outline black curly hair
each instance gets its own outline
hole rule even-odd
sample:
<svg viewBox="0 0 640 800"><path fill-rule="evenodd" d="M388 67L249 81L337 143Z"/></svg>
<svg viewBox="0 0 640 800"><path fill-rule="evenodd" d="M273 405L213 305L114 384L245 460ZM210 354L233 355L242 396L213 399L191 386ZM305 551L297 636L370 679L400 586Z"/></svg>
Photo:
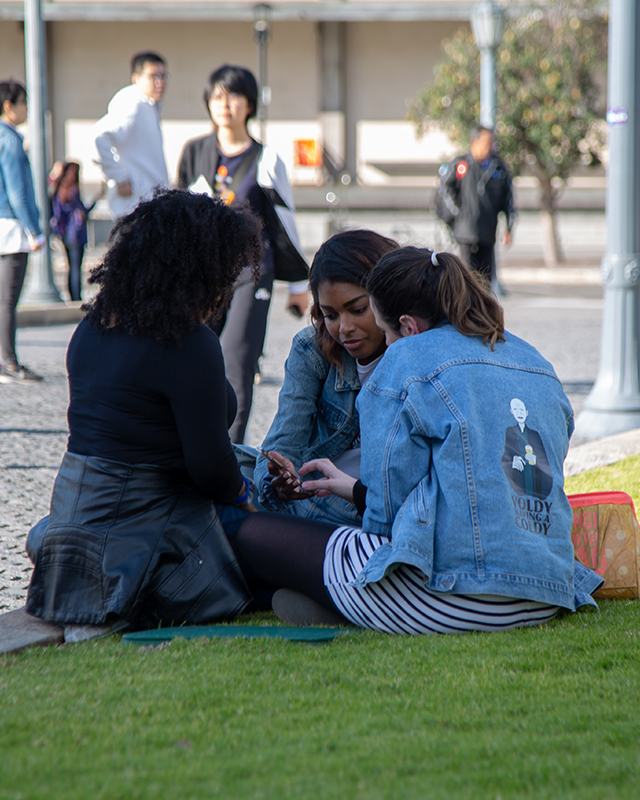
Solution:
<svg viewBox="0 0 640 800"><path fill-rule="evenodd" d="M118 221L110 236L111 246L100 265L93 270L88 282L101 287L97 296L82 307L90 324L101 331L119 325L129 334L151 336L161 343L180 342L186 334L212 315L217 317L231 301L235 281L243 268L253 267L256 283L262 254L261 223L246 206L230 206L217 198L175 190L157 192L151 200L140 203L132 213Z"/></svg>

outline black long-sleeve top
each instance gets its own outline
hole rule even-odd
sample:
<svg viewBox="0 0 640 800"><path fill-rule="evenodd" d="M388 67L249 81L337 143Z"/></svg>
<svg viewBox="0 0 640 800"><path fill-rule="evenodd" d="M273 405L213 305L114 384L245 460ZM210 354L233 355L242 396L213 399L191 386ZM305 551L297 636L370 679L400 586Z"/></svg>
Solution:
<svg viewBox="0 0 640 800"><path fill-rule="evenodd" d="M67 356L70 399L68 414L69 432L68 451L136 465L154 465L174 471L178 479L192 482L198 489L218 503L233 503L244 490L244 483L227 433L237 409L235 394L225 376L223 359L218 337L204 325L187 335L180 345L159 343L150 337L129 335L118 327L99 332L83 320L70 341Z"/></svg>

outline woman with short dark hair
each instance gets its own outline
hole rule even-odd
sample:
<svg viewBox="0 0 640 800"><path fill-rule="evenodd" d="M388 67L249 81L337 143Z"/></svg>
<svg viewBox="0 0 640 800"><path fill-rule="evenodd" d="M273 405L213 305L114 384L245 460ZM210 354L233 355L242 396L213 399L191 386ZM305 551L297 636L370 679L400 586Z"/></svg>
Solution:
<svg viewBox="0 0 640 800"><path fill-rule="evenodd" d="M235 618L251 598L222 527L227 518L238 520L247 509L248 487L238 466L227 432L236 412L235 396L226 379L219 340L203 321L220 313L230 300L238 273L259 263L262 253L259 225L253 214L208 197L172 190L143 203L116 224L109 251L88 280L100 289L70 341L67 357L69 380L69 442L53 491L50 514L32 529L26 546L35 565L27 601L28 612L57 624L109 627L124 622L138 628Z"/></svg>
<svg viewBox="0 0 640 800"><path fill-rule="evenodd" d="M213 133L188 142L183 150L178 170L178 187L197 192L214 193L229 203L247 201L255 215L263 222L264 257L260 265L259 286L254 286L248 271L240 276L230 308L213 328L220 336L229 379L238 397L238 414L230 433L232 442L243 443L252 403L254 380L263 346L274 278L288 281L290 286L289 306L298 316L305 312L308 301L306 287L308 268L302 255L294 218L293 200L284 164L274 149L254 140L248 132L248 121L257 114L258 86L252 73L244 67L223 64L211 74L204 95L205 106L214 126Z"/></svg>

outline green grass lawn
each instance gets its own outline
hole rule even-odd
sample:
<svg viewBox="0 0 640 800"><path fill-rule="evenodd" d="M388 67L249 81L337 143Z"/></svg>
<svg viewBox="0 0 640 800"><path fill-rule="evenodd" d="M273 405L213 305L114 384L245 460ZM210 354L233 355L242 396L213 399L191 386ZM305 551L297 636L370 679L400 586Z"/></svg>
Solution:
<svg viewBox="0 0 640 800"><path fill-rule="evenodd" d="M0 798L179 798L368 798L428 798L454 800L537 798L589 800L636 798L640 791L640 602L617 600L600 602L601 612L567 615L543 627L493 634L407 638L356 631L327 645L311 646L271 640L177 640L161 650L125 646L117 636L95 643L35 650L0 658ZM571 492L612 489L629 491L638 505L640 457L570 479L566 489ZM275 618L266 614L245 619L248 624L273 624Z"/></svg>

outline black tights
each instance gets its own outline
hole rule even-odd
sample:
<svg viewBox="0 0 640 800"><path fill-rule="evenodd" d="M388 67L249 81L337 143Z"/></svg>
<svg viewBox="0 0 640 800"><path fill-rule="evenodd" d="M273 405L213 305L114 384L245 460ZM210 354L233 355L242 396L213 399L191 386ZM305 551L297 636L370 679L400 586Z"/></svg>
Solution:
<svg viewBox="0 0 640 800"><path fill-rule="evenodd" d="M282 514L262 512L248 515L240 524L233 544L241 564L247 565L259 579L275 587L292 589L311 598L327 609L336 610L323 581L323 568L326 545L335 529L335 525Z"/></svg>

